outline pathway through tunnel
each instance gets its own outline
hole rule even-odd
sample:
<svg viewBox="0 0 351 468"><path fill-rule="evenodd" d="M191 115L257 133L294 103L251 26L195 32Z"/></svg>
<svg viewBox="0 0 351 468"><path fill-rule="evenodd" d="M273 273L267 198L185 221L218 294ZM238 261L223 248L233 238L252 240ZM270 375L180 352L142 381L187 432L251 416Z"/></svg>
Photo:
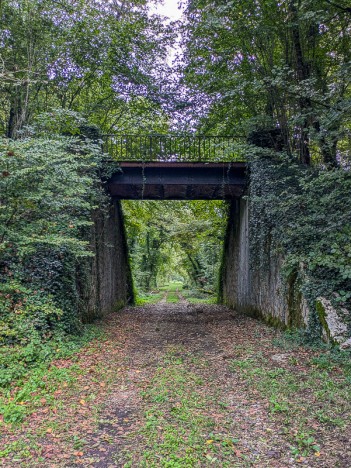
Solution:
<svg viewBox="0 0 351 468"><path fill-rule="evenodd" d="M72 468L81 466L101 468L124 467L178 468L189 467L299 467L351 467L351 452L347 449L351 434L350 365L337 354L326 353L324 349L306 347L298 334L287 334L216 302L228 210L225 201L141 201L122 201L135 287L137 291L136 304L111 313L93 326L95 336L76 352L52 361L44 377L34 377L28 383L31 395L35 395L33 406L26 409L28 417L20 431L10 424L4 427L4 437L14 454L7 448L0 452L4 466L27 466ZM22 408L27 397L23 390L18 393L16 408Z"/></svg>
<svg viewBox="0 0 351 468"><path fill-rule="evenodd" d="M342 423L345 411L349 408L346 375L337 380L333 374L340 372L331 362L327 372L321 371L324 365L318 351L305 348L301 343L262 323L216 303L226 227L228 220L228 204L224 201L141 201L122 201L136 296L136 306L123 309L119 314L110 316L103 326L108 338L98 357L105 365L102 378L109 382L109 392L101 402L98 427L86 439L80 463L100 467L184 467L207 466L239 467L336 466L349 466L351 458L343 449L350 432L349 423ZM333 403L327 390L333 385Z"/></svg>
<svg viewBox="0 0 351 468"><path fill-rule="evenodd" d="M226 228L228 207L227 202L219 200L213 201L154 201L146 200L136 201L124 200L122 204L127 234L129 255L132 269L137 304L155 303L161 299L173 303L186 299L190 302L205 303L216 303L219 287L219 275L222 258L223 242Z"/></svg>

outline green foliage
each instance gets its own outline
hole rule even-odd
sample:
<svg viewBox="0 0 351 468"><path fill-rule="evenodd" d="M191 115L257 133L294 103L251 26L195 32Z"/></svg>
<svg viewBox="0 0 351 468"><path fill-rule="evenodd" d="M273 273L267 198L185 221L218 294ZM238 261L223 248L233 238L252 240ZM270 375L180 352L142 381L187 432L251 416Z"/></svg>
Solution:
<svg viewBox="0 0 351 468"><path fill-rule="evenodd" d="M149 304L154 304L158 302L163 298L164 294L163 292L152 292L148 293L138 293L135 301L135 305L139 306L143 306Z"/></svg>
<svg viewBox="0 0 351 468"><path fill-rule="evenodd" d="M184 81L190 88L193 104L191 117L194 122L194 113L198 111L196 123L201 132L215 134L249 134L254 129L279 129L281 133L281 142L289 153L298 155L301 161L308 164L311 159L318 159L333 167L337 164L338 149L350 149L350 142L343 137L350 128L350 75L351 40L348 32L351 22L350 14L346 11L347 1L321 3L309 0L278 2L263 0L228 1L220 4L213 0L191 0L187 3L186 20L183 27L184 61Z"/></svg>
<svg viewBox="0 0 351 468"><path fill-rule="evenodd" d="M51 337L52 330L59 322L63 315L63 311L56 305L52 297L42 291L31 290L26 288L21 284L15 281L11 280L0 284L0 344L20 342L19 343L25 344L40 337L42 339Z"/></svg>
<svg viewBox="0 0 351 468"><path fill-rule="evenodd" d="M136 202L124 201L123 206L129 243L129 249L136 286L141 290L146 292L166 283L178 281L185 282L198 288L206 288L214 292L216 288L220 257L226 219L226 204L221 201L195 201L189 202L167 201L160 202L146 201Z"/></svg>
<svg viewBox="0 0 351 468"><path fill-rule="evenodd" d="M37 136L39 135L43 136L48 135L79 135L81 132L81 127L87 124L86 119L82 117L82 115L74 111L67 109L56 108L49 112L42 113L36 116L34 120L35 132Z"/></svg>
<svg viewBox="0 0 351 468"><path fill-rule="evenodd" d="M4 139L0 140L0 164L2 169L0 179L0 344L20 343L24 345L32 341L46 340L52 337L53 333L64 330L69 332L78 331L81 326L79 304L78 275L84 275L84 266L92 254L89 245L89 231L92 224L92 212L98 207L103 210L108 203L100 180L102 154L99 146L81 137L66 137L51 133L55 130L76 133L85 121L76 114L60 111L39 117L37 127L28 130L32 133L38 130L39 136L35 134L18 141ZM58 122L64 122L63 128Z"/></svg>
<svg viewBox="0 0 351 468"><path fill-rule="evenodd" d="M166 298L167 303L170 303L175 304L179 302L179 295L175 292L169 292L167 295L167 300Z"/></svg>
<svg viewBox="0 0 351 468"><path fill-rule="evenodd" d="M129 133L141 127L160 131L168 120L160 106L159 85L168 68L164 59L167 46L174 37L174 32L164 26L157 15L149 15L146 0L134 0L123 3L109 2L102 3L96 0L73 2L69 0L54 2L47 0L21 0L17 2L3 0L0 9L0 21L3 26L0 35L1 42L0 127L1 133L13 138L17 137L25 125L30 124L37 115L58 108L83 114L106 133L123 130ZM54 128L55 119L46 122L47 126Z"/></svg>
<svg viewBox="0 0 351 468"><path fill-rule="evenodd" d="M101 337L101 331L93 326L86 326L83 333L79 336L69 336L57 333L50 341L43 342L39 337L28 340L28 344L12 345L4 345L0 347L0 412L3 416L4 422L16 424L21 422L32 408L27 403L36 406L41 398L50 396L51 400L54 401L52 393L61 382L70 382L76 378L73 374L78 371L73 365L67 368L59 368L53 367L49 374L48 369L53 359L67 359L72 355L76 353L85 345L93 339Z"/></svg>
<svg viewBox="0 0 351 468"><path fill-rule="evenodd" d="M275 154L268 156L257 156L252 158L250 176L251 247L252 251L253 265L264 267L268 261L269 250L266 239L271 239L271 247L276 255L281 255L284 260L284 272L287 278L296 275L302 291L307 300L312 311L315 310L316 301L319 296L327 297L337 306L351 307L351 226L351 209L349 197L351 190L351 176L349 170L339 169L329 171L322 167L307 169L297 164L289 158ZM314 324L312 317L310 332L318 334L318 323Z"/></svg>
<svg viewBox="0 0 351 468"><path fill-rule="evenodd" d="M0 179L0 187L2 204L0 214L0 251L2 255L8 254L11 249L15 249L17 256L22 258L31 254L39 244L57 248L67 248L76 256L87 255L87 242L76 235L85 227L91 224L89 214L98 202L94 189L98 181L97 171L100 157L99 146L75 139L56 136L51 138L29 138L19 141L1 140L0 145L0 159L3 170Z"/></svg>

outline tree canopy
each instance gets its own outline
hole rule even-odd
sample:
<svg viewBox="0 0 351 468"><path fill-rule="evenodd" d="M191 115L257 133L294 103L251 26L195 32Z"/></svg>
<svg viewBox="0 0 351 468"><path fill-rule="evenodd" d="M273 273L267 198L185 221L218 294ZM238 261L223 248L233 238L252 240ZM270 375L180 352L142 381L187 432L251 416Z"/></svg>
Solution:
<svg viewBox="0 0 351 468"><path fill-rule="evenodd" d="M165 59L167 47L173 36L172 30L163 25L158 15L148 15L148 6L145 0L120 3L116 1L102 3L97 0L76 2L69 0L55 2L44 0L1 1L0 17L1 26L0 39L2 45L1 58L1 96L0 131L10 137L16 137L23 127L32 121L36 115L57 108L81 112L91 123L95 123L106 133L118 130L134 130L140 122L141 113L144 125L159 131L161 121L166 123L167 119L160 107L159 90L160 84L167 70Z"/></svg>
<svg viewBox="0 0 351 468"><path fill-rule="evenodd" d="M192 90L206 97L206 111L201 113L199 123L202 131L214 133L249 133L253 130L279 128L284 147L289 153L296 154L303 163L309 164L312 158L318 158L328 165L336 166L338 157L338 148L343 147L349 135L351 102L350 85L351 41L350 37L351 15L346 1L341 0L336 2L309 0L278 2L274 0L252 0L220 2L209 0L190 0L187 5L186 14L187 21L183 28L185 70L184 81Z"/></svg>

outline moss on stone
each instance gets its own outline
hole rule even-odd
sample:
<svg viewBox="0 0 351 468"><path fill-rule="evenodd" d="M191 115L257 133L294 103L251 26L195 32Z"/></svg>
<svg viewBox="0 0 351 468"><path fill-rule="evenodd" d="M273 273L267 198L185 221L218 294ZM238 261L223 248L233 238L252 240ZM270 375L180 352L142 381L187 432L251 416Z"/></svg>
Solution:
<svg viewBox="0 0 351 468"><path fill-rule="evenodd" d="M323 304L320 300L317 300L315 305L318 318L325 332L326 336L328 342L334 342L334 341L331 336L330 332L326 318L326 312L325 308Z"/></svg>
<svg viewBox="0 0 351 468"><path fill-rule="evenodd" d="M120 300L116 301L116 302L114 306L114 311L117 311L121 309L126 306L126 304L124 300Z"/></svg>
<svg viewBox="0 0 351 468"><path fill-rule="evenodd" d="M297 270L287 277L287 285L288 289L287 293L288 315L288 328L304 328L305 325L302 316L301 309L303 298L300 288L300 283L298 274Z"/></svg>
<svg viewBox="0 0 351 468"><path fill-rule="evenodd" d="M285 330L291 328L288 326L277 317L276 317L269 315L265 317L263 317L263 318L265 322L269 325L274 327L275 328L281 329Z"/></svg>

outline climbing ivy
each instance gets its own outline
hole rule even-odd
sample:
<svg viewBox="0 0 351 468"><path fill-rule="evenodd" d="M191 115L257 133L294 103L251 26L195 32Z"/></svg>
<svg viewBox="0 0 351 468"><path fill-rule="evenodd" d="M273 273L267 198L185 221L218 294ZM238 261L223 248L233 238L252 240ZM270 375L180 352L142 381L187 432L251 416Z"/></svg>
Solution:
<svg viewBox="0 0 351 468"><path fill-rule="evenodd" d="M283 273L287 279L296 278L312 312L309 328L310 335L320 335L319 322L316 316L316 299L321 296L331 300L336 307L341 306L350 309L351 303L351 207L350 203L351 183L351 175L349 170L342 168L327 171L324 166L308 167L302 166L289 156L263 149L256 149L250 161L250 190L249 201L251 222L250 239L252 255L252 268L264 268L268 264L270 252L280 255L283 261Z"/></svg>
<svg viewBox="0 0 351 468"><path fill-rule="evenodd" d="M89 247L89 235L93 210L98 207L103 210L108 202L101 183L101 151L98 145L80 135L72 137L49 133L39 134L16 140L0 139L0 245L0 343L27 342L38 336L42 339L48 338L58 329L71 332L78 331L80 327L79 281L77 276L84 274L84 266L92 253ZM32 129L26 133L34 133Z"/></svg>

